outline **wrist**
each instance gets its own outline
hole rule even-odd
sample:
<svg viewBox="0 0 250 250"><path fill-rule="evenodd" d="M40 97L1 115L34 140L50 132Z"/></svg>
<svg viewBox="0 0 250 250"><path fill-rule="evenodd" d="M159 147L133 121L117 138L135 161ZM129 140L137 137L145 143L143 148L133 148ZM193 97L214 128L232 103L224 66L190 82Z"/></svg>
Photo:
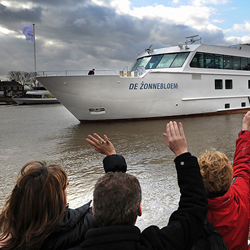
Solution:
<svg viewBox="0 0 250 250"><path fill-rule="evenodd" d="M178 157L180 155L188 152L187 148L186 150L183 150L175 152L175 156Z"/></svg>
<svg viewBox="0 0 250 250"><path fill-rule="evenodd" d="M244 123L242 126L242 130L248 130L249 126L248 125L244 125Z"/></svg>
<svg viewBox="0 0 250 250"><path fill-rule="evenodd" d="M107 151L106 156L115 155L116 153L116 151L111 151L113 152L108 152Z"/></svg>

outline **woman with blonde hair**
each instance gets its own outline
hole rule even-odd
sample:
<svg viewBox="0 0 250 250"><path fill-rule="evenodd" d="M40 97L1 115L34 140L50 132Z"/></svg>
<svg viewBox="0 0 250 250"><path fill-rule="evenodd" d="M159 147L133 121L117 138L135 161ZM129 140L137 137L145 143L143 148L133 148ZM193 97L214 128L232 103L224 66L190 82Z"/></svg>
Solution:
<svg viewBox="0 0 250 250"><path fill-rule="evenodd" d="M199 163L207 195L209 208L207 217L208 219L222 236L229 250L248 250L249 216L249 198L250 164L250 131L248 130L250 125L250 112L247 112L244 116L242 123L242 129L236 141L236 148L234 157L233 166L229 161L226 155L216 150L206 150L199 158Z"/></svg>
<svg viewBox="0 0 250 250"><path fill-rule="evenodd" d="M217 151L213 149L209 149L211 150L206 150L199 158L199 163L201 168L201 172L206 190L208 198L212 198L217 197L221 195L224 195L229 189L231 185L233 177L233 168L227 157L224 153Z"/></svg>

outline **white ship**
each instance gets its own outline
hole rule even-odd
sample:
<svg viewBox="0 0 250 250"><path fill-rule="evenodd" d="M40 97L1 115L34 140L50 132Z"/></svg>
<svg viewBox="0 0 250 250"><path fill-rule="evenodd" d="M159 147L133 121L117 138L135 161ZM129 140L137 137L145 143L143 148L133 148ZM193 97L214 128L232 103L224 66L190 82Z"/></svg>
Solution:
<svg viewBox="0 0 250 250"><path fill-rule="evenodd" d="M44 88L39 88L35 89L34 87L34 90L27 91L24 96L13 96L12 98L16 103L20 105L29 104L50 104L59 103L59 102L49 91Z"/></svg>
<svg viewBox="0 0 250 250"><path fill-rule="evenodd" d="M218 46L193 43L195 35L188 42L171 47L155 49L151 46L138 56L137 60L129 71L110 74L102 74L97 69L95 75L87 75L87 71L79 76L76 72L66 72L60 75L54 75L44 72L36 79L43 85L81 122L111 120L158 118L191 115L199 115L204 114L209 115L239 112L250 108L250 46L246 44L231 46Z"/></svg>

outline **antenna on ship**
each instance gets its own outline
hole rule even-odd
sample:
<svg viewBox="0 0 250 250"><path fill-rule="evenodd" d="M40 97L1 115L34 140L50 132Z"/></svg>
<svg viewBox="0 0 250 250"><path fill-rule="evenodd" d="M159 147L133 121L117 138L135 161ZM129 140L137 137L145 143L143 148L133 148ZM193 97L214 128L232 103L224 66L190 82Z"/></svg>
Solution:
<svg viewBox="0 0 250 250"><path fill-rule="evenodd" d="M199 37L199 35L192 35L194 36L190 36L186 37L186 42L184 43L188 44L192 44L196 42L196 41L200 41L201 44L201 37L197 39L193 39L196 37Z"/></svg>
<svg viewBox="0 0 250 250"><path fill-rule="evenodd" d="M200 36L198 35L192 35L194 36L190 36L186 37L185 45L185 49L189 49L188 44L192 44L196 42L196 41L200 41L201 44L201 37L197 39L195 39L193 38ZM180 45L179 46L180 48Z"/></svg>
<svg viewBox="0 0 250 250"><path fill-rule="evenodd" d="M146 50L145 48L145 52L148 52L148 54L153 53L152 47L153 45L152 43Z"/></svg>

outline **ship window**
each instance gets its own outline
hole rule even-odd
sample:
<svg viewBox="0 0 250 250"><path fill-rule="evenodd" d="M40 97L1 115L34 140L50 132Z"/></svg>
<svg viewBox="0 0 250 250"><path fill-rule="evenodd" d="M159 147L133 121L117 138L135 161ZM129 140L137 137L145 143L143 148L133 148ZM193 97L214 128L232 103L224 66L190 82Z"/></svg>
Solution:
<svg viewBox="0 0 250 250"><path fill-rule="evenodd" d="M154 55L156 56L152 56L152 57L149 61L145 68L146 69L151 69L156 68L160 60L162 59L163 55Z"/></svg>
<svg viewBox="0 0 250 250"><path fill-rule="evenodd" d="M132 68L131 71L135 71L142 60L142 58L141 58L137 60L135 64Z"/></svg>
<svg viewBox="0 0 250 250"><path fill-rule="evenodd" d="M189 54L189 52L185 53L181 53L177 54L177 55L174 60L170 67L172 68L175 67L182 67L182 66L184 63Z"/></svg>
<svg viewBox="0 0 250 250"><path fill-rule="evenodd" d="M215 68L219 69L223 69L223 55L221 55L215 54L214 63Z"/></svg>
<svg viewBox="0 0 250 250"><path fill-rule="evenodd" d="M247 58L247 66L246 70L250 70L250 58Z"/></svg>
<svg viewBox="0 0 250 250"><path fill-rule="evenodd" d="M165 54L162 58L157 67L158 68L169 68L170 66L177 54L176 53L174 54Z"/></svg>
<svg viewBox="0 0 250 250"><path fill-rule="evenodd" d="M232 89L233 88L233 84L231 79L227 79L226 81L225 79L225 88L228 89Z"/></svg>
<svg viewBox="0 0 250 250"><path fill-rule="evenodd" d="M203 68L204 66L204 56L203 58L204 53L198 52L197 52L193 58L190 64L190 68L191 67Z"/></svg>
<svg viewBox="0 0 250 250"><path fill-rule="evenodd" d="M250 58L225 55L215 54L210 53L196 52L196 53L192 60L189 67L204 68L224 69L243 70L250 70Z"/></svg>
<svg viewBox="0 0 250 250"><path fill-rule="evenodd" d="M204 56L205 62L205 68L214 68L214 54L205 53L205 58Z"/></svg>
<svg viewBox="0 0 250 250"><path fill-rule="evenodd" d="M240 57L233 57L233 69L235 70L239 70L240 68Z"/></svg>
<svg viewBox="0 0 250 250"><path fill-rule="evenodd" d="M248 68L247 58L241 58L241 70L247 70Z"/></svg>
<svg viewBox="0 0 250 250"><path fill-rule="evenodd" d="M244 102L242 102L241 105L241 107L246 107L246 103Z"/></svg>
<svg viewBox="0 0 250 250"><path fill-rule="evenodd" d="M248 80L248 89L250 89L250 80Z"/></svg>
<svg viewBox="0 0 250 250"><path fill-rule="evenodd" d="M222 83L222 79L215 79L215 89L222 89L223 87Z"/></svg>
<svg viewBox="0 0 250 250"><path fill-rule="evenodd" d="M146 57L138 59L135 64L131 70L132 71L136 71L137 69L137 67L145 67L145 66L151 58L151 55L150 57Z"/></svg>
<svg viewBox="0 0 250 250"><path fill-rule="evenodd" d="M226 56L225 54L224 59L224 69L232 69L232 57L230 56Z"/></svg>
<svg viewBox="0 0 250 250"><path fill-rule="evenodd" d="M149 61L150 61L151 57L146 57L142 58L142 60L140 64L137 66L144 67L145 67Z"/></svg>
<svg viewBox="0 0 250 250"><path fill-rule="evenodd" d="M225 104L225 109L226 109L230 108L230 104L228 103Z"/></svg>

